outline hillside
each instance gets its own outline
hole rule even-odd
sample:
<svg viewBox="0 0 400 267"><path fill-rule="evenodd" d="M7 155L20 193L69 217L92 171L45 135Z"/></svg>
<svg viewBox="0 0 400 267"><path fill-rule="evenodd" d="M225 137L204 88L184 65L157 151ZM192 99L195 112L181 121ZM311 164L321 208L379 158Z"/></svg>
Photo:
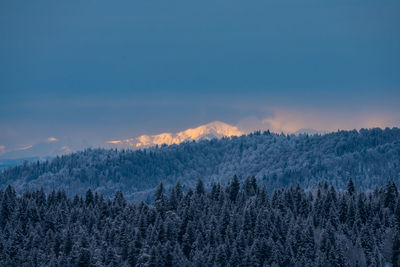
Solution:
<svg viewBox="0 0 400 267"><path fill-rule="evenodd" d="M109 197L117 190L122 190L128 199L142 199L162 181L167 189L179 181L185 186L193 186L198 178L202 178L208 188L213 180L225 184L236 173L241 180L249 176L255 176L258 182L266 185L270 191L277 187L283 187L297 183L306 188L314 186L322 180L339 188L343 188L351 176L356 186L365 189L371 189L378 185L383 185L389 180L400 181L400 128L376 129L353 131L340 131L323 135L280 135L268 132L251 134L245 136L188 142L177 145L165 146L139 150L121 150L91 149L55 158L49 162L27 164L3 170L0 174L0 184L3 188L10 184L19 192L29 189L42 188L49 193L52 189L64 188L68 195L84 194L89 187Z"/></svg>

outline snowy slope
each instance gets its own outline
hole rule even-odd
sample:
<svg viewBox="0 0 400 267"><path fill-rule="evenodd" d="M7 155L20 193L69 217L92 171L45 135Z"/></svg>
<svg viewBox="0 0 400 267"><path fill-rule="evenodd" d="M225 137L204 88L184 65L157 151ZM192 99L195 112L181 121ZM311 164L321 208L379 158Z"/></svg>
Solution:
<svg viewBox="0 0 400 267"><path fill-rule="evenodd" d="M155 135L143 135L136 138L131 138L123 140L119 140L107 141L107 144L112 147L121 148L143 148L158 145L167 144L165 145L178 144L187 141L217 138L225 137L238 136L245 134L245 133L239 130L238 127L230 125L226 123L218 121L215 121L208 124L202 125L192 129L188 129L177 133L163 133Z"/></svg>

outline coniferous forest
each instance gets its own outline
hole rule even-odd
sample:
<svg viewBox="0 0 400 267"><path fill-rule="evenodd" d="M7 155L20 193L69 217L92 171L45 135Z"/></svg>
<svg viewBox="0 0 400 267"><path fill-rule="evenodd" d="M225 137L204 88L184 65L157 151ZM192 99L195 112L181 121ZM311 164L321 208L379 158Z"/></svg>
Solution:
<svg viewBox="0 0 400 267"><path fill-rule="evenodd" d="M102 193L105 197L111 197L119 190L123 191L127 200L152 202L151 198L157 185L162 181L167 191L178 181L186 188L195 186L197 179L202 178L208 191L214 181L226 185L235 174L242 181L247 177L255 176L258 183L265 185L271 194L273 189L299 184L304 188L314 189L319 182L325 182L343 190L351 176L357 188L373 190L376 185L383 186L390 180L400 183L400 128L376 128L347 131L342 131L321 135L290 135L261 132L235 137L183 143L179 145L156 147L143 150L121 150L91 149L55 158L50 161L27 163L0 171L0 188L5 189L10 183L18 193L30 190L43 188L46 193L62 188L70 198L77 194L84 195L89 188L96 192Z"/></svg>
<svg viewBox="0 0 400 267"><path fill-rule="evenodd" d="M343 131L322 135L289 135L259 132L244 136L183 143L179 145L155 147L143 150L121 150L91 149L55 158L49 161L28 163L0 171L0 266L400 266L400 199L397 185L400 180L400 129L378 129Z"/></svg>
<svg viewBox="0 0 400 267"><path fill-rule="evenodd" d="M357 190L352 180L348 181L346 189L340 190L325 183L312 190L305 190L299 186L276 189L270 195L264 186L258 185L254 177L246 179L241 183L236 176L225 186L215 183L207 191L202 181L198 179L196 187L185 192L178 182L167 195L161 183L155 191L153 205L128 202L121 191L117 191L112 199L107 199L100 194L88 190L84 196L67 197L65 191L59 190L46 194L43 190L27 191L20 195L10 186L0 193L0 266L7 266L386 266L400 266L400 197L396 185L392 182L368 192Z"/></svg>

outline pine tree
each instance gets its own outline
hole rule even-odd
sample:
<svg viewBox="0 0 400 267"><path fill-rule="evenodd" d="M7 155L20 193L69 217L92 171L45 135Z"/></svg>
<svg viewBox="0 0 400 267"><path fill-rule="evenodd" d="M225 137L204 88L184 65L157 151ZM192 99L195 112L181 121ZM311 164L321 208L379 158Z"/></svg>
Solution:
<svg viewBox="0 0 400 267"><path fill-rule="evenodd" d="M196 191L195 191L197 195L203 195L205 194L205 190L203 181L200 179L198 179L196 187Z"/></svg>
<svg viewBox="0 0 400 267"><path fill-rule="evenodd" d="M235 175L234 175L230 185L229 197L232 202L235 202L240 189L240 183L238 177Z"/></svg>
<svg viewBox="0 0 400 267"><path fill-rule="evenodd" d="M392 210L394 210L395 200L398 192L396 187L395 184L389 181L386 185L385 187L384 206L389 208Z"/></svg>
<svg viewBox="0 0 400 267"><path fill-rule="evenodd" d="M90 188L87 190L85 202L87 206L93 203L94 199L93 193L92 192Z"/></svg>
<svg viewBox="0 0 400 267"><path fill-rule="evenodd" d="M392 255L392 263L393 267L399 267L400 265L400 235L399 231L396 231L393 238Z"/></svg>
<svg viewBox="0 0 400 267"><path fill-rule="evenodd" d="M155 201L159 201L159 200L163 199L164 195L164 187L162 181L157 188L155 194Z"/></svg>
<svg viewBox="0 0 400 267"><path fill-rule="evenodd" d="M348 183L347 186L347 191L350 196L354 195L355 191L355 188L352 178L350 178Z"/></svg>

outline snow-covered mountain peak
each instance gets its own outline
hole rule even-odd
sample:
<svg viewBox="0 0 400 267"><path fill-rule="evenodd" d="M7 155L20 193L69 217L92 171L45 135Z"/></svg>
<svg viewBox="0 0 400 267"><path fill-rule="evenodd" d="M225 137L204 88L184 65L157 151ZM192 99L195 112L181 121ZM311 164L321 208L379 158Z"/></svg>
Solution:
<svg viewBox="0 0 400 267"><path fill-rule="evenodd" d="M178 144L187 141L217 138L236 136L244 135L245 133L239 130L238 127L230 125L226 123L218 121L215 121L210 123L175 133L163 133L155 135L143 135L136 138L131 138L123 140L116 140L107 142L110 146L120 148L143 148L152 146L165 144L167 145Z"/></svg>

